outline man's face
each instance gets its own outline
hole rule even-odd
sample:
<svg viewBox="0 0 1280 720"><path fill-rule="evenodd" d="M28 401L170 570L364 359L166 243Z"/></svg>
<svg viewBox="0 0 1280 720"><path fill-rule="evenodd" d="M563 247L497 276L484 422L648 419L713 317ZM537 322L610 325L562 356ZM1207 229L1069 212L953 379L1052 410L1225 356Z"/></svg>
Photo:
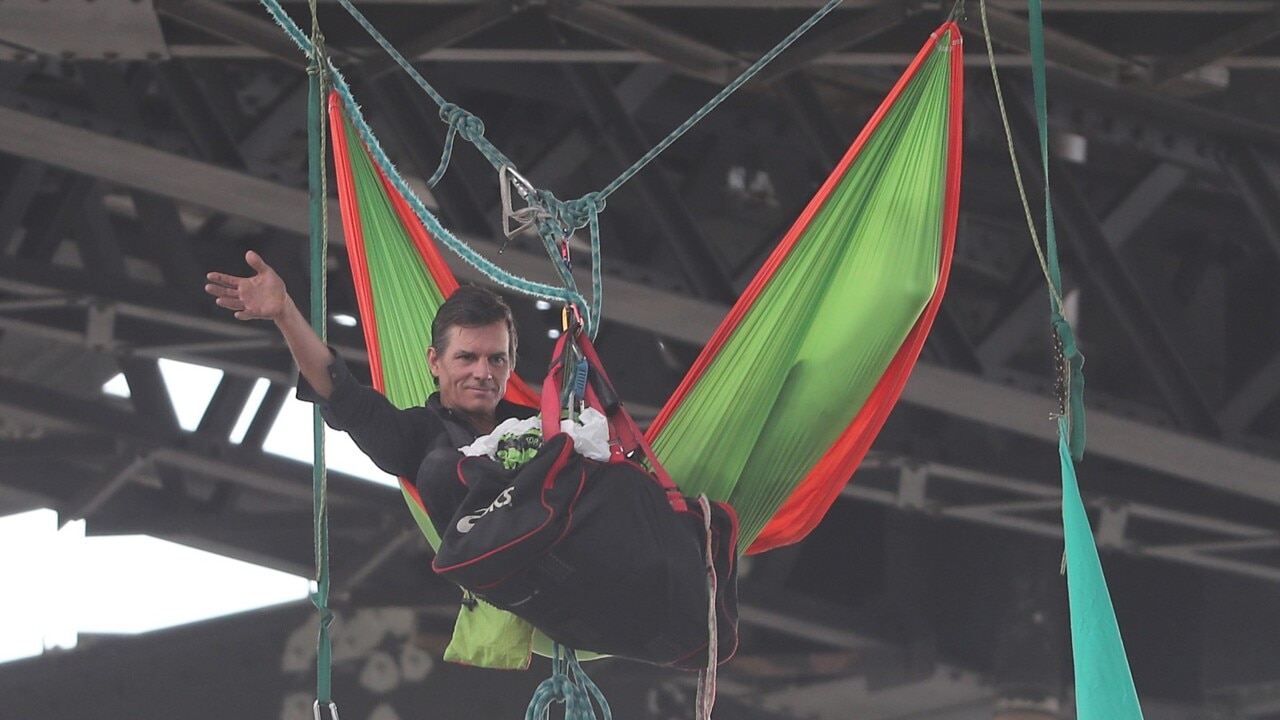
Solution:
<svg viewBox="0 0 1280 720"><path fill-rule="evenodd" d="M496 406L504 394L512 369L508 329L505 322L500 321L489 325L476 327L454 326L448 329L444 352L438 353L434 347L428 347L428 362L432 373L438 378L442 405L468 417L479 430L486 433L492 430Z"/></svg>

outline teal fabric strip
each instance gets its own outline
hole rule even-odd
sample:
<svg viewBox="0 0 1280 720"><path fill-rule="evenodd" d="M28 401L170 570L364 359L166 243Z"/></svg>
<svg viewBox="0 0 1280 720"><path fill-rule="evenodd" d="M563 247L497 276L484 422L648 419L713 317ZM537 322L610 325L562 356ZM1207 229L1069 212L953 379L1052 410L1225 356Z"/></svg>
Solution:
<svg viewBox="0 0 1280 720"><path fill-rule="evenodd" d="M1061 298L1061 275L1050 189L1046 75L1043 18L1040 0L1029 0L1030 47L1032 58L1033 92L1043 171L1047 271L1052 285L1051 300L1051 320L1063 357L1061 411L1068 420L1068 438L1073 458L1083 460L1085 442L1085 422L1083 396L1084 381L1082 368L1084 361L1070 325L1062 315Z"/></svg>
<svg viewBox="0 0 1280 720"><path fill-rule="evenodd" d="M1082 360L1071 327L1062 314L1060 276L1049 181L1048 131L1043 18L1040 0L1029 0L1029 18L1035 107L1044 175L1046 251L1051 292L1052 323L1065 366L1059 369L1063 376L1062 414L1058 421L1063 497L1063 528L1074 665L1077 720L1141 720L1142 714L1127 657L1085 507L1079 489L1073 460L1082 458L1084 439L1083 387Z"/></svg>
<svg viewBox="0 0 1280 720"><path fill-rule="evenodd" d="M322 61L314 57L309 71L308 142L310 205L311 277L311 319L313 328L322 339L326 338L325 261L327 238L326 197L323 112L324 90ZM328 607L330 583L328 568L327 478L324 451L324 424L317 405L313 410L313 504L316 563L316 586L311 598L321 616L317 644L317 696L319 704L328 705L331 701L331 642L329 632L332 614Z"/></svg>
<svg viewBox="0 0 1280 720"><path fill-rule="evenodd" d="M1063 486L1063 522L1076 691L1076 716L1078 720L1140 720L1143 716L1088 517L1080 493L1073 463L1066 439L1065 419L1059 419L1060 452Z"/></svg>

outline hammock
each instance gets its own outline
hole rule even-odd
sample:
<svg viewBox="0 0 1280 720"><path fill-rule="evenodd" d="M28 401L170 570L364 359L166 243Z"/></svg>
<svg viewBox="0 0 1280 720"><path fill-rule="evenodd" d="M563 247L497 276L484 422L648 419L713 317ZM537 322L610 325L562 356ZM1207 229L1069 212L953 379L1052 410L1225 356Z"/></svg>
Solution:
<svg viewBox="0 0 1280 720"><path fill-rule="evenodd" d="M947 278L957 220L961 149L962 54L958 27L947 22L934 33L719 328L683 382L649 429L656 455L686 493L730 501L741 517L740 546L752 553L799 541L818 523L862 459L896 401L917 358L940 303Z"/></svg>
<svg viewBox="0 0 1280 720"><path fill-rule="evenodd" d="M686 493L727 500L738 510L744 538L740 546L754 552L800 540L818 523L866 452L904 386L942 299L955 231L959 188L962 58L958 27L946 22L931 37L713 337L686 378L648 431L657 457ZM344 229L375 386L400 408L421 404L433 388L422 354L430 342L429 318L457 282L416 216L352 132L339 99L330 98L331 127ZM507 398L536 406L536 394L514 377ZM413 512L422 513L412 483L401 482ZM430 523L421 523L436 546Z"/></svg>
<svg viewBox="0 0 1280 720"><path fill-rule="evenodd" d="M741 521L740 551L755 552L802 539L816 525L847 482L896 402L925 340L945 288L957 218L961 140L962 54L958 27L949 21L935 31L710 341L693 368L648 431L657 458L687 495L703 494L733 503ZM458 284L423 224L353 130L340 97L330 97L330 126L345 237L375 386L399 407L419 406L434 387L422 355L431 341L428 319ZM434 549L440 542L410 479L400 479L407 504ZM537 407L536 394L513 375L507 398Z"/></svg>

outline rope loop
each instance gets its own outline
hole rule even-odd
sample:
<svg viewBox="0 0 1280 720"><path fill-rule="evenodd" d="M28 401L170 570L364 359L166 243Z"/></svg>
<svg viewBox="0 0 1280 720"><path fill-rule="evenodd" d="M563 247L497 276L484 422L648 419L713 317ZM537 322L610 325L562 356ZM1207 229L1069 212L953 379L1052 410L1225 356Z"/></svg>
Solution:
<svg viewBox="0 0 1280 720"><path fill-rule="evenodd" d="M603 720L612 720L611 710L601 691L582 670L574 651L555 643L552 655L552 675L537 687L526 712L525 720L548 720L551 704L558 703L565 705L565 720L597 720L593 700L600 706Z"/></svg>
<svg viewBox="0 0 1280 720"><path fill-rule="evenodd" d="M480 148L487 142L483 137L485 128L482 120L466 110L452 103L441 103L439 112L440 118L449 125L438 168L428 180L428 186L434 188L443 177L448 167L452 154L455 137L460 135L466 140Z"/></svg>

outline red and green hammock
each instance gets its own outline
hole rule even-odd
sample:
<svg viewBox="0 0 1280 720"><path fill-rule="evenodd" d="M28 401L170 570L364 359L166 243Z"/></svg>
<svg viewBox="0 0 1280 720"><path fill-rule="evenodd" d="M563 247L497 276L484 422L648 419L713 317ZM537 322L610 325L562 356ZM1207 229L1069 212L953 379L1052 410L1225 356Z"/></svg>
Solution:
<svg viewBox="0 0 1280 720"><path fill-rule="evenodd" d="M819 521L856 469L894 405L918 356L943 296L956 228L961 150L962 48L958 28L949 21L930 38L722 324L648 432L659 460L685 492L730 501L740 514L744 552L756 552L801 540ZM336 95L330 102L331 127L344 229L375 386L400 407L419 405L434 388L422 354L430 343L430 317L458 283L420 221L353 132ZM410 482L401 482L407 500L433 545L439 543ZM509 388L508 398L536 406L536 394L516 378Z"/></svg>
<svg viewBox="0 0 1280 720"><path fill-rule="evenodd" d="M962 51L958 27L947 22L933 34L719 328L683 382L649 429L656 455L686 493L728 500L740 513L742 546L752 553L799 541L819 522L861 461L894 405L919 354L943 296L956 228L961 156Z"/></svg>

